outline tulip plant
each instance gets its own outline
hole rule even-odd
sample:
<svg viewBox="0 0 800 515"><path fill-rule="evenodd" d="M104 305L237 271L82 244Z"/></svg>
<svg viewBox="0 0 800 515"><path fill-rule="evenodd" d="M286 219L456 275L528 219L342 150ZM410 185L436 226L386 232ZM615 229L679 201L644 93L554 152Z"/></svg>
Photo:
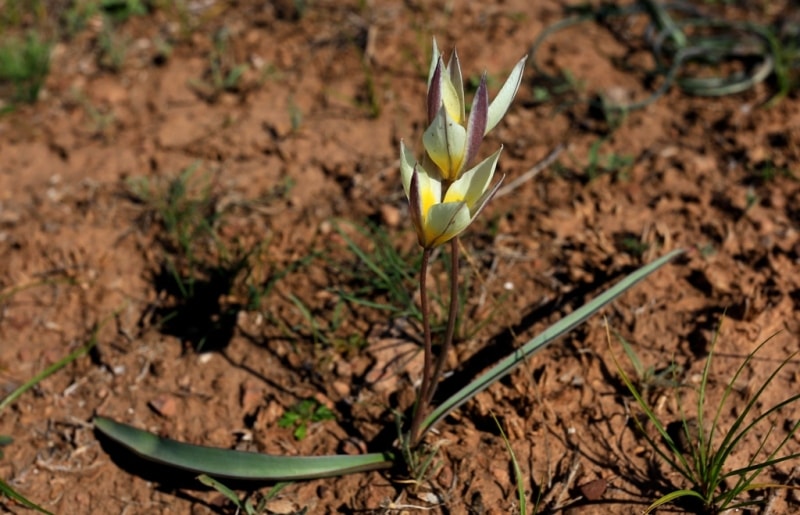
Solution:
<svg viewBox="0 0 800 515"><path fill-rule="evenodd" d="M419 279L424 338L424 364L422 381L406 443L413 447L419 442L422 418L432 400L453 340L458 304L459 245L458 237L478 215L500 186L502 178L491 186L502 147L470 169L484 137L504 116L519 88L526 58L519 59L493 103L489 104L486 74L482 75L467 119L465 98L460 61L455 50L446 67L435 41L428 79L427 107L428 127L423 136L424 154L422 162L418 162L401 141L400 164L403 186L409 201L410 216L423 251ZM432 249L449 242L451 255L450 304L446 333L438 357L433 357L426 279Z"/></svg>
<svg viewBox="0 0 800 515"><path fill-rule="evenodd" d="M455 51L446 64L434 40L428 79L427 104L427 127L422 138L424 153L419 161L401 141L400 150L400 168L403 187L409 202L410 218L422 249L419 283L423 322L424 362L421 383L408 427L401 430L401 458L390 449L378 453L310 457L278 456L192 445L165 438L98 416L93 420L98 431L143 457L162 464L221 478L252 480L293 480L323 477L393 467L401 459L411 468L415 453L420 447L427 432L448 414L509 373L535 352L574 328L611 301L682 252L676 250L635 271L585 305L577 309L503 359L459 391L433 406L434 395L453 341L458 305L459 250L458 238L479 214L497 190L503 179L493 181L502 147L476 164L481 144L486 134L499 123L509 108L521 84L525 58L518 61L493 101L489 102L486 74L482 77L467 114L460 62ZM448 243L450 248L450 304L447 327L437 355L433 352L426 278L432 250Z"/></svg>

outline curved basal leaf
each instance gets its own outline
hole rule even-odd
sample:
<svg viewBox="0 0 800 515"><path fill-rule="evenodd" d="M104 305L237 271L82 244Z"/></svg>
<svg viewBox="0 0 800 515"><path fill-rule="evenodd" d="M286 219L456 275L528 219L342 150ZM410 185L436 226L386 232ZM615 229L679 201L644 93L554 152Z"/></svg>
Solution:
<svg viewBox="0 0 800 515"><path fill-rule="evenodd" d="M460 390L445 401L430 413L422 423L421 429L423 433L454 410L497 381L512 371L531 355L564 334L570 331L596 312L650 274L660 268L685 250L677 249L630 274L614 286L591 301L549 327L516 351L499 362L487 372Z"/></svg>
<svg viewBox="0 0 800 515"><path fill-rule="evenodd" d="M102 433L145 459L170 466L215 477L243 480L261 480L268 481L308 479L335 476L358 472L382 469L392 467L394 457L389 453L375 453L360 455L336 455L309 457L303 456L279 456L195 445L160 437L148 432L99 416L94 418L94 425Z"/></svg>

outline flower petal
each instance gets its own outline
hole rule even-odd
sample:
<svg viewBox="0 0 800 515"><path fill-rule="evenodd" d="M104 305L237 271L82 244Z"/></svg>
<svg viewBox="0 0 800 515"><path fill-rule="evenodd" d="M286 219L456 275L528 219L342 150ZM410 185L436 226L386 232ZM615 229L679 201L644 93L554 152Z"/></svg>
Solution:
<svg viewBox="0 0 800 515"><path fill-rule="evenodd" d="M487 125L485 131L487 133L498 124L507 111L520 86L525 63L527 55L518 62L494 99L488 109L488 114Z"/></svg>
<svg viewBox="0 0 800 515"><path fill-rule="evenodd" d="M428 88L430 88L433 76L437 63L440 59L441 55L435 38L433 38L432 51L432 55L431 62L429 66L429 70L427 82L428 82Z"/></svg>
<svg viewBox="0 0 800 515"><path fill-rule="evenodd" d="M461 96L459 98L458 86L453 83L446 74L442 78L441 103L445 108L452 119L461 126L465 116L463 101L463 91L461 92Z"/></svg>
<svg viewBox="0 0 800 515"><path fill-rule="evenodd" d="M444 72L441 57L437 62L433 72L432 78L429 84L427 96L427 107L428 123L431 124L442 105L443 101L443 92L446 80L443 76Z"/></svg>
<svg viewBox="0 0 800 515"><path fill-rule="evenodd" d="M481 81L473 99L467 129L467 143L463 166L469 166L476 155L485 135L488 113L488 101L487 80L485 72L481 77Z"/></svg>
<svg viewBox="0 0 800 515"><path fill-rule="evenodd" d="M409 203L409 211L411 219L421 245L424 238L423 221L419 189L419 179L415 165L411 178L408 197Z"/></svg>
<svg viewBox="0 0 800 515"><path fill-rule="evenodd" d="M431 160L440 169L443 181L454 181L462 169L466 143L466 129L462 126L455 122L443 106L432 123L423 134L423 144Z"/></svg>
<svg viewBox="0 0 800 515"><path fill-rule="evenodd" d="M460 63L456 50L454 49L447 66L450 81L454 88L457 98L459 109L459 115L457 118L451 111L451 115L460 123L462 123L466 116L463 80Z"/></svg>
<svg viewBox="0 0 800 515"><path fill-rule="evenodd" d="M424 243L421 242L425 248L431 248L442 244L448 241L463 231L471 223L470 210L464 202L436 204L430 210L424 224Z"/></svg>
<svg viewBox="0 0 800 515"><path fill-rule="evenodd" d="M495 195L505 179L505 174L500 179L491 189L487 191L478 199L476 203L470 206L470 216L474 219L477 217L486 205Z"/></svg>
<svg viewBox="0 0 800 515"><path fill-rule="evenodd" d="M442 187L441 182L429 175L421 166L417 165L414 170L414 174L417 180L418 188L418 196L420 207L420 212L423 219L424 220L431 207L441 202L441 197Z"/></svg>
<svg viewBox="0 0 800 515"><path fill-rule="evenodd" d="M471 169L467 171L456 181L451 184L446 193L443 203L465 201L469 207L470 211L473 211L486 191L493 177L499 157L503 149L502 145L496 152Z"/></svg>
<svg viewBox="0 0 800 515"><path fill-rule="evenodd" d="M417 162L412 152L405 146L403 141L401 139L400 146L400 162L401 178L404 190L407 197L410 197L410 185L412 176L417 165Z"/></svg>

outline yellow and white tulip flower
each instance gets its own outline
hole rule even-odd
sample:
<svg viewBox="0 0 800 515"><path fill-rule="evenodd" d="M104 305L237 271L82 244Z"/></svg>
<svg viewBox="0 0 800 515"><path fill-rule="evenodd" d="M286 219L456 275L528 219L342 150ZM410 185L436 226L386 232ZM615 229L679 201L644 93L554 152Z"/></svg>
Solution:
<svg viewBox="0 0 800 515"><path fill-rule="evenodd" d="M429 126L423 136L423 144L429 158L436 166L443 180L448 181L455 181L476 156L485 135L498 124L507 111L519 88L526 58L520 59L503 85L495 99L489 104L488 97L486 74L483 74L471 106L469 118L467 118L463 82L458 54L454 51L447 66L444 66L442 57L434 39L433 46L433 55L429 69L427 104Z"/></svg>
<svg viewBox="0 0 800 515"><path fill-rule="evenodd" d="M426 154L422 162L418 162L401 141L401 171L403 186L409 202L411 217L421 246L426 249L442 245L465 230L495 193L502 179L494 187L490 186L502 148L472 168L467 169L476 155L486 133L497 125L507 111L520 85L525 57L517 63L493 102L489 103L485 73L482 78L467 118L461 69L457 54L453 53L447 66L443 65L442 58L434 39L433 54L428 81L428 128L422 136Z"/></svg>
<svg viewBox="0 0 800 515"><path fill-rule="evenodd" d="M440 179L425 170L401 142L401 172L404 189L408 198L411 217L418 236L419 244L424 248L429 249L445 243L465 230L480 212L501 184L502 180L489 189L502 148L468 171L446 187Z"/></svg>

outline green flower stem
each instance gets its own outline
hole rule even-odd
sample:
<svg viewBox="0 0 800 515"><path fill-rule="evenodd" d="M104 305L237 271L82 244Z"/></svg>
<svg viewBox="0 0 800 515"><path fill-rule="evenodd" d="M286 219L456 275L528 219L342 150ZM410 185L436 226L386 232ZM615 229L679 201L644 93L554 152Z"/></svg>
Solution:
<svg viewBox="0 0 800 515"><path fill-rule="evenodd" d="M431 252L431 249L424 249L420 267L420 276L419 280L420 288L420 299L424 337L424 358L422 384L418 393L411 426L409 432L409 442L411 447L415 447L419 439L419 428L422 420L429 406L428 397L428 391L431 387L432 351L432 342L430 324L430 315L429 302L427 292L427 281L426 281Z"/></svg>
<svg viewBox="0 0 800 515"><path fill-rule="evenodd" d="M450 289L450 301L448 317L448 324L446 330L445 338L435 365L434 371L432 375L430 388L426 400L428 406L432 403L449 351L452 346L458 314L458 289L459 267L459 239L457 235L451 241L451 266Z"/></svg>

